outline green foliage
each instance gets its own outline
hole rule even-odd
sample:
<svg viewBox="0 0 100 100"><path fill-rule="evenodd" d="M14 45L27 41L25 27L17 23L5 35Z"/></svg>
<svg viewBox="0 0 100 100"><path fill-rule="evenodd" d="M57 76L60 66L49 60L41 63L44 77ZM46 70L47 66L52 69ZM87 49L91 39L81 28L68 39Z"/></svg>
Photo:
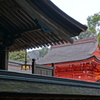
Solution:
<svg viewBox="0 0 100 100"><path fill-rule="evenodd" d="M100 47L100 32L97 36L97 40Z"/></svg>
<svg viewBox="0 0 100 100"><path fill-rule="evenodd" d="M87 18L88 24L88 26L92 33L96 33L96 34L100 32L100 29L98 28L100 25L100 12L93 15L94 16L90 16Z"/></svg>
<svg viewBox="0 0 100 100"><path fill-rule="evenodd" d="M89 38L94 36L94 33L93 35L89 29L88 28L85 32L81 32L79 36L77 37L80 39L84 39Z"/></svg>
<svg viewBox="0 0 100 100"><path fill-rule="evenodd" d="M86 39L87 38L94 37L96 35L94 34L88 29L84 32L81 32L79 36L75 37L74 36L74 40Z"/></svg>
<svg viewBox="0 0 100 100"><path fill-rule="evenodd" d="M84 32L81 32L79 36L73 37L74 40L86 39L87 38L94 37L96 35L94 34L88 29Z"/></svg>
<svg viewBox="0 0 100 100"><path fill-rule="evenodd" d="M95 33L97 36L98 43L100 46L100 12L93 15L94 16L90 16L87 18L88 24L88 26L92 33Z"/></svg>
<svg viewBox="0 0 100 100"><path fill-rule="evenodd" d="M46 47L45 47L40 50L39 51L39 57L44 57L47 53L49 49Z"/></svg>
<svg viewBox="0 0 100 100"><path fill-rule="evenodd" d="M88 28L85 32L81 32L79 36L73 38L76 40L83 39L84 39L92 37L97 36L97 38L100 45L100 40L99 42L100 38L99 40L100 36L99 33L100 35L100 12L95 14L91 16L90 16L87 18Z"/></svg>
<svg viewBox="0 0 100 100"><path fill-rule="evenodd" d="M9 52L9 59L12 60L23 62L25 62L25 52L27 51L23 50L25 51L21 51ZM27 58L29 57L28 55Z"/></svg>

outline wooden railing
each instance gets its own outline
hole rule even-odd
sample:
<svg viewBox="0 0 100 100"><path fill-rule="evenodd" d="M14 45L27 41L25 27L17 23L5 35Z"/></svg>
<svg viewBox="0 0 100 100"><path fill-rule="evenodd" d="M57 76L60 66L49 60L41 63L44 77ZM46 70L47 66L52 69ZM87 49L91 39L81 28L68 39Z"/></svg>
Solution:
<svg viewBox="0 0 100 100"><path fill-rule="evenodd" d="M36 74L45 75L54 76L54 66L47 66L43 65L35 64L35 59L32 59L32 74Z"/></svg>
<svg viewBox="0 0 100 100"><path fill-rule="evenodd" d="M54 72L53 67L49 66L48 68L48 66L40 65L35 65L34 68L34 74L46 75L53 76L54 76Z"/></svg>

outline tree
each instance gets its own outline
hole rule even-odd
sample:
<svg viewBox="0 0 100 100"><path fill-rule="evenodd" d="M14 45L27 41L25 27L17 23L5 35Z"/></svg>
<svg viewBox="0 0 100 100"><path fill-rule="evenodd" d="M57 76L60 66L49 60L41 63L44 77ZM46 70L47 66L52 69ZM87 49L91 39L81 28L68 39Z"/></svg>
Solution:
<svg viewBox="0 0 100 100"><path fill-rule="evenodd" d="M100 11L99 13L95 13L93 16L89 16L87 19L88 23L88 26L92 33L96 34L99 45L100 45Z"/></svg>
<svg viewBox="0 0 100 100"><path fill-rule="evenodd" d="M84 32L81 32L79 36L73 37L74 40L86 39L87 38L94 37L96 35L94 34L88 29Z"/></svg>
<svg viewBox="0 0 100 100"><path fill-rule="evenodd" d="M29 55L31 59L39 60L41 58L45 56L48 52L49 48L48 47L44 47L38 50L33 50L28 52Z"/></svg>
<svg viewBox="0 0 100 100"><path fill-rule="evenodd" d="M91 32L96 34L100 33L100 27L99 29L100 23L100 12L98 13L93 14L95 15L90 16L87 18L88 26L91 31Z"/></svg>
<svg viewBox="0 0 100 100"><path fill-rule="evenodd" d="M48 52L49 49L46 47L45 47L40 50L39 51L39 57L41 58L45 56Z"/></svg>
<svg viewBox="0 0 100 100"><path fill-rule="evenodd" d="M9 52L9 59L12 60L23 62L25 62L25 52L27 51L23 50L25 51L21 51ZM27 60L29 58L28 54L27 56ZM29 62L28 60L27 62Z"/></svg>
<svg viewBox="0 0 100 100"><path fill-rule="evenodd" d="M84 39L88 38L93 37L96 35L94 34L88 29L84 32L81 32L79 36L77 37L80 39Z"/></svg>
<svg viewBox="0 0 100 100"><path fill-rule="evenodd" d="M92 37L97 36L97 39L99 42L100 45L100 11L99 13L95 13L95 14L88 17L87 20L88 28L85 32L81 32L79 36L74 37L74 40L84 39Z"/></svg>

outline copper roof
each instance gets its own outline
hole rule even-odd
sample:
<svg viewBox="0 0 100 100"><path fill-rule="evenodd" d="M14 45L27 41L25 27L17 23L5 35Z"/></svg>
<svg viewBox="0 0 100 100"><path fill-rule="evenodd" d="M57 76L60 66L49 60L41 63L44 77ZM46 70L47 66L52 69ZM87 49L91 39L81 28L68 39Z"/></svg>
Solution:
<svg viewBox="0 0 100 100"><path fill-rule="evenodd" d="M55 5L49 0L9 0L0 0L0 45L10 46L10 51L27 49L32 48L40 47L48 45L58 44L66 42L72 42L72 41L71 37L74 36L79 35L79 33L86 30L87 28L87 27L78 22L66 14L62 11Z"/></svg>
<svg viewBox="0 0 100 100"><path fill-rule="evenodd" d="M91 39L86 39L78 41L74 41L76 42L72 44L64 44L51 47L51 49L47 54L46 56L45 54L45 57L41 59L36 62L38 64L45 64L58 63L67 62L78 61L87 59L91 57L93 57L93 55L92 55L97 48L98 44L96 39L94 38L89 38Z"/></svg>

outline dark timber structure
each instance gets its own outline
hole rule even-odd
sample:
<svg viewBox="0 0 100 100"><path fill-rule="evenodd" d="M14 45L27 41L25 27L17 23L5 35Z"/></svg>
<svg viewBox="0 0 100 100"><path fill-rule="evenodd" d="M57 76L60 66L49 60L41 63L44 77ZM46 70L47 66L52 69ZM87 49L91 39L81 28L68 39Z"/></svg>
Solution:
<svg viewBox="0 0 100 100"><path fill-rule="evenodd" d="M36 0L1 0L0 3L0 66L1 64L0 69L7 69L7 61L8 51L12 51L23 50L27 49L32 48L40 47L48 45L58 44L66 42L73 42L71 38L73 36L79 35L80 32L85 31L87 27L81 24L67 15L54 5L51 1L47 0L39 0L39 2Z"/></svg>
<svg viewBox="0 0 100 100"><path fill-rule="evenodd" d="M82 81L64 79L60 78L46 76L42 76L31 74L25 74L7 71L8 67L7 65L8 61L8 52L11 51L16 51L23 50L31 48L41 47L49 45L59 44L67 42L73 43L73 41L70 37L76 36L80 34L80 32L84 31L88 28L87 27L78 22L63 12L57 7L49 0L0 0L0 69L4 69L0 71L0 100L30 100L69 100L67 99L74 100L78 99L76 100L88 99L95 100L99 98L100 94L100 87L99 83L86 82Z"/></svg>

